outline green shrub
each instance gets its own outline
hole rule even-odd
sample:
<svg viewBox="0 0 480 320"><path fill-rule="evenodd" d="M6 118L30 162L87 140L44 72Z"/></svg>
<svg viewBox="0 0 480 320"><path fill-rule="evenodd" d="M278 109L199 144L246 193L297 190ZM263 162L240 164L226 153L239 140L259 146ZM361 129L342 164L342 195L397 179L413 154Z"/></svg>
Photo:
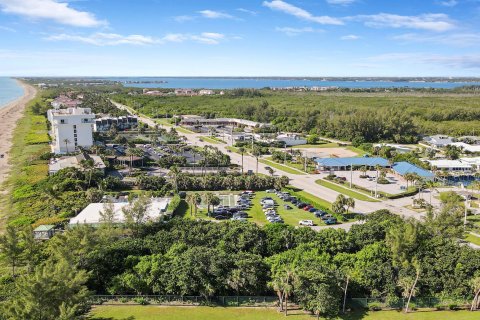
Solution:
<svg viewBox="0 0 480 320"><path fill-rule="evenodd" d="M448 309L454 311L459 309L459 306L457 304L453 303L448 305Z"/></svg>
<svg viewBox="0 0 480 320"><path fill-rule="evenodd" d="M380 303L378 302L369 302L367 306L368 310L373 311L378 311L382 310L382 307Z"/></svg>
<svg viewBox="0 0 480 320"><path fill-rule="evenodd" d="M135 303L142 305L148 305L149 303L145 298L141 297L137 297L133 299Z"/></svg>

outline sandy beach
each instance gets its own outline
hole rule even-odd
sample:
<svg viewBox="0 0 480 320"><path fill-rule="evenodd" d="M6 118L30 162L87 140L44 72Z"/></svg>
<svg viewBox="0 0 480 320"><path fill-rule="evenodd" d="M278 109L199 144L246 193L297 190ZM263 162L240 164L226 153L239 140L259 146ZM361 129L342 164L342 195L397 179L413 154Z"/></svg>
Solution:
<svg viewBox="0 0 480 320"><path fill-rule="evenodd" d="M36 92L35 88L19 81L19 83L24 89L24 95L18 99L0 108L0 155L4 154L4 158L0 158L0 187L7 178L10 167L8 154L12 144L12 138L17 121L21 118L28 102L35 97Z"/></svg>

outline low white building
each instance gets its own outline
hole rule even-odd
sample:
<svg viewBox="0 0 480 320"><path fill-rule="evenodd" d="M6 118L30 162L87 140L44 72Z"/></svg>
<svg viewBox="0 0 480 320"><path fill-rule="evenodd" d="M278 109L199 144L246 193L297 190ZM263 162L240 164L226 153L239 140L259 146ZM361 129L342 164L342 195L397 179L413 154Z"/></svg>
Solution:
<svg viewBox="0 0 480 320"><path fill-rule="evenodd" d="M473 145L462 142L455 142L450 144L459 148L462 149L463 152L478 153L480 152L480 145Z"/></svg>
<svg viewBox="0 0 480 320"><path fill-rule="evenodd" d="M93 160L94 168L103 172L105 171L106 165L98 155L79 154L79 155L67 157L63 157L56 159L52 159L49 164L49 174L51 175L56 173L60 170L71 167L74 167L78 169L82 169L82 161Z"/></svg>
<svg viewBox="0 0 480 320"><path fill-rule="evenodd" d="M138 124L138 119L136 116L132 116L128 115L129 116L111 117L104 117L95 119L94 124L94 132L101 132L108 131L113 125L120 130L130 129L136 127Z"/></svg>
<svg viewBox="0 0 480 320"><path fill-rule="evenodd" d="M207 89L203 89L199 91L198 94L201 95L213 95L216 93L212 90Z"/></svg>
<svg viewBox="0 0 480 320"><path fill-rule="evenodd" d="M307 143L307 140L298 134L294 133L285 133L277 136L276 139L277 141L284 142L286 146L289 146L302 145Z"/></svg>
<svg viewBox="0 0 480 320"><path fill-rule="evenodd" d="M91 203L75 217L70 220L69 225L74 226L80 224L98 225L103 223L101 215L104 212L107 205L104 203ZM152 221L153 222L157 221L167 213L167 208L172 198L152 198L147 210L145 217L144 222ZM113 206L114 216L113 223L122 224L126 222L126 218L122 209L128 206L130 202L116 202L110 204Z"/></svg>
<svg viewBox="0 0 480 320"><path fill-rule="evenodd" d="M434 166L437 170L445 170L450 172L467 173L471 173L473 168L472 164L466 161L460 159L458 160L452 160L443 159L439 160L427 160L427 161L433 169Z"/></svg>
<svg viewBox="0 0 480 320"><path fill-rule="evenodd" d="M455 138L449 136L443 135L435 135L433 136L426 137L425 136L424 141L430 145L436 148L442 148L455 142Z"/></svg>
<svg viewBox="0 0 480 320"><path fill-rule="evenodd" d="M93 125L95 118L95 114L92 113L90 108L70 108L66 109L51 109L47 111L47 117L51 124L51 134L53 139L52 144L52 151L57 154L61 154L76 151L78 147L89 148L93 145Z"/></svg>

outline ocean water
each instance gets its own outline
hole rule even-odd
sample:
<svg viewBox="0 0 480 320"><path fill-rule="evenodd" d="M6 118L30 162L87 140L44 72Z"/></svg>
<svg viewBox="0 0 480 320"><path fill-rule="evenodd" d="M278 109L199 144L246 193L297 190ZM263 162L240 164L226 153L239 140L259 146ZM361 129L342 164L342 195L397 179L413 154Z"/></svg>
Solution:
<svg viewBox="0 0 480 320"><path fill-rule="evenodd" d="M12 78L0 77L0 108L4 107L6 104L19 98L24 94L24 91L22 87L13 79Z"/></svg>
<svg viewBox="0 0 480 320"><path fill-rule="evenodd" d="M329 81L306 79L242 78L220 78L210 77L206 78L198 77L110 77L105 79L122 82L124 86L128 87L153 88L188 88L197 89L201 88L214 89L254 88L277 87L310 87L315 86L326 87L330 86L348 88L388 88L399 87L422 88L443 88L448 89L468 85L480 85L480 82L427 82L391 81L367 81L363 80L355 81Z"/></svg>

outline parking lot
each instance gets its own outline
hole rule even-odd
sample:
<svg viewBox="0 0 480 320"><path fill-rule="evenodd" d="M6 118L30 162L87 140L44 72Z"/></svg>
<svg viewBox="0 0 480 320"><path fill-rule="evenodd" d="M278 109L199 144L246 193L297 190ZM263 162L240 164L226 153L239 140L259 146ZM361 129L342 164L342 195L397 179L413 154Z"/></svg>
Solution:
<svg viewBox="0 0 480 320"><path fill-rule="evenodd" d="M394 175L388 172L386 176L390 183L388 184L377 184L378 191L384 192L390 194L396 194L404 192L406 185L406 181L401 177ZM375 184L376 171L367 171L367 175L372 178L369 179L361 178L360 177L363 173L360 171L353 171L352 178L353 184L366 188L373 191L375 190ZM346 179L345 185L348 186L350 182L351 175L351 171L336 171L333 173L339 177L345 177ZM328 175L327 173L322 173L322 178Z"/></svg>

